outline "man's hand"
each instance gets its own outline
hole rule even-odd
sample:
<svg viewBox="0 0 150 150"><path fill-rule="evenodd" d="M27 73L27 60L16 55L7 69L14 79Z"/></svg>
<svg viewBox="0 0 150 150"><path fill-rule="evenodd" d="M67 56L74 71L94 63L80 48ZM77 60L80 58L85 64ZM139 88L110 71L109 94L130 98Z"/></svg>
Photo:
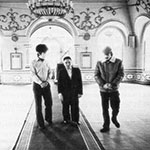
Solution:
<svg viewBox="0 0 150 150"><path fill-rule="evenodd" d="M46 81L41 83L41 88L45 88L48 84L48 82Z"/></svg>
<svg viewBox="0 0 150 150"><path fill-rule="evenodd" d="M107 88L111 90L112 88L112 86L109 82L107 86L109 87Z"/></svg>
<svg viewBox="0 0 150 150"><path fill-rule="evenodd" d="M112 85L109 83L105 83L107 84L104 84L103 88L108 89L112 89Z"/></svg>
<svg viewBox="0 0 150 150"><path fill-rule="evenodd" d="M104 89L108 89L108 83L107 83L103 85L103 87Z"/></svg>

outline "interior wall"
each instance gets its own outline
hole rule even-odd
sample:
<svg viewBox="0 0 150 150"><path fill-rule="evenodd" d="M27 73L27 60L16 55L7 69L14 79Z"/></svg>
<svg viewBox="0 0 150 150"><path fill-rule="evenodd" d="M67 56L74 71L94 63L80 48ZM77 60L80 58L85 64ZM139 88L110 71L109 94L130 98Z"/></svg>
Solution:
<svg viewBox="0 0 150 150"><path fill-rule="evenodd" d="M30 74L29 59L27 56L29 55L29 50L31 47L30 40L31 34L35 32L38 29L50 24L57 25L63 28L69 32L73 36L74 42L74 55L74 61L81 69L83 76L83 81L94 81L93 74L97 59L98 61L97 55L99 51L99 46L97 43L99 31L103 31L106 26L118 31L122 35L123 47L123 58L125 69L126 75L125 79L130 82L131 81L137 81L137 71L141 70L141 77L144 72L143 67L144 54L143 45L144 45L141 39L142 35L141 33L145 27L144 18L136 19L146 12L142 9L136 10L135 7L127 7L126 2L119 0L97 1L99 0L74 1L74 14L70 13L66 15L64 19L50 19L46 17L36 18L33 14L31 15L30 11L27 6L26 3L17 1L14 0L14 3L7 0L4 2L0 1L0 17L3 21L3 16L12 21L10 17L6 14L13 14L17 15L14 18L16 24L11 24L13 28L9 28L10 22L4 22L0 21L3 43L1 44L2 60L1 58L2 65L2 69L1 78L3 83L9 82L14 83L18 83L31 82L30 78ZM21 53L21 68L12 69L10 56L12 52L17 53L16 58L18 57L19 53ZM21 15L25 15L27 17L25 22L21 22L19 19ZM84 61L88 60L91 62L87 66L83 66ZM107 5L107 8L114 8L119 7L119 9L109 9L111 10L105 9ZM132 3L137 2L134 0L129 2ZM18 40L14 41L14 37ZM57 43L55 39L53 43ZM15 59L15 61L19 61L19 59ZM79 20L75 20L79 17ZM58 50L59 48L62 46L58 46Z"/></svg>

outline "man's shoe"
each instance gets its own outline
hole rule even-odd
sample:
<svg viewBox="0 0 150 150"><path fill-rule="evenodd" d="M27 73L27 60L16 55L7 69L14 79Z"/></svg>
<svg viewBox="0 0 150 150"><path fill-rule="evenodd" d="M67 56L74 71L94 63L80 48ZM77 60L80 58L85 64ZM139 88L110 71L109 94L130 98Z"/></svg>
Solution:
<svg viewBox="0 0 150 150"><path fill-rule="evenodd" d="M77 126L81 124L80 123L79 121L72 121L72 124L77 125Z"/></svg>
<svg viewBox="0 0 150 150"><path fill-rule="evenodd" d="M77 121L77 125L80 125L82 123L78 122Z"/></svg>
<svg viewBox="0 0 150 150"><path fill-rule="evenodd" d="M116 118L112 118L112 121L117 128L120 128L120 125Z"/></svg>
<svg viewBox="0 0 150 150"><path fill-rule="evenodd" d="M51 121L47 123L49 124L48 125L50 126L54 123Z"/></svg>
<svg viewBox="0 0 150 150"><path fill-rule="evenodd" d="M78 122L72 121L71 120L70 125L74 127L78 127L79 124L80 126L80 123Z"/></svg>
<svg viewBox="0 0 150 150"><path fill-rule="evenodd" d="M47 122L49 126L50 126L54 123L50 120L46 120L46 122Z"/></svg>
<svg viewBox="0 0 150 150"><path fill-rule="evenodd" d="M103 133L106 132L107 132L111 129L107 128L103 128L99 131Z"/></svg>

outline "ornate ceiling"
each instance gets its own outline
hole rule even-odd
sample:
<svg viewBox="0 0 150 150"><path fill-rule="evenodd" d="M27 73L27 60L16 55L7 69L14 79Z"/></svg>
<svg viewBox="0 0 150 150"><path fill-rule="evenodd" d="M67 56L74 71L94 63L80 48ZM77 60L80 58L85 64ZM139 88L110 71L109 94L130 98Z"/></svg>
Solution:
<svg viewBox="0 0 150 150"><path fill-rule="evenodd" d="M106 3L113 2L123 2L123 3L127 0L71 0L76 3L81 3L86 2L84 3L90 2L88 3L98 2L102 2ZM12 2L17 3L26 3L29 1L27 0L0 0L0 3L14 3Z"/></svg>

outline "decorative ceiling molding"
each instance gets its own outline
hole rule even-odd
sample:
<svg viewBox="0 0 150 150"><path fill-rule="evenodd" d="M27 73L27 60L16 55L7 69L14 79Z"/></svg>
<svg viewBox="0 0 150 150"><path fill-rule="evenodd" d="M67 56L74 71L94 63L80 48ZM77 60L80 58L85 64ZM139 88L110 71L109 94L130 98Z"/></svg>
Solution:
<svg viewBox="0 0 150 150"><path fill-rule="evenodd" d="M0 3L27 3L29 1L27 0L0 0Z"/></svg>
<svg viewBox="0 0 150 150"><path fill-rule="evenodd" d="M149 16L150 14L150 0L135 0L137 1L133 3L133 1L131 0L126 0L127 2L128 7L133 7L133 5L136 9L138 13L141 7Z"/></svg>
<svg viewBox="0 0 150 150"><path fill-rule="evenodd" d="M117 3L120 2L118 3L123 3L127 1L125 0L71 0L75 3L115 3L113 2ZM0 3L28 3L28 0L0 0Z"/></svg>
<svg viewBox="0 0 150 150"><path fill-rule="evenodd" d="M99 27L101 25L104 18L102 14L105 12L103 11L110 12L113 16L116 15L118 13L117 10L122 9L128 7L135 7L138 13L141 7L149 16L150 14L150 4L149 0L135 0L133 3L133 0L124 0L128 3L125 5L121 5L117 7L112 6L109 4L108 6L107 4L99 8L98 12L96 13L95 11L91 11L90 8L86 8L86 11L82 11L77 14L74 9L72 11L73 17L71 18L75 26L81 30L83 30L87 32L90 30L92 30Z"/></svg>
<svg viewBox="0 0 150 150"><path fill-rule="evenodd" d="M113 16L116 15L116 9L110 6L103 6L105 7L101 7L96 14L95 12L90 10L90 8L86 8L86 11L83 11L78 14L75 14L74 10L72 11L73 15L73 17L71 18L75 26L81 30L83 30L87 32L90 30L96 29L97 28L101 25L104 18L101 14L105 12L103 11L110 12Z"/></svg>
<svg viewBox="0 0 150 150"><path fill-rule="evenodd" d="M12 8L4 15L0 15L0 29L4 30L5 31L11 31L15 32L19 30L23 30L27 28L34 19L35 18L33 18L30 16L26 14L23 14L19 15L19 13L14 11Z"/></svg>

